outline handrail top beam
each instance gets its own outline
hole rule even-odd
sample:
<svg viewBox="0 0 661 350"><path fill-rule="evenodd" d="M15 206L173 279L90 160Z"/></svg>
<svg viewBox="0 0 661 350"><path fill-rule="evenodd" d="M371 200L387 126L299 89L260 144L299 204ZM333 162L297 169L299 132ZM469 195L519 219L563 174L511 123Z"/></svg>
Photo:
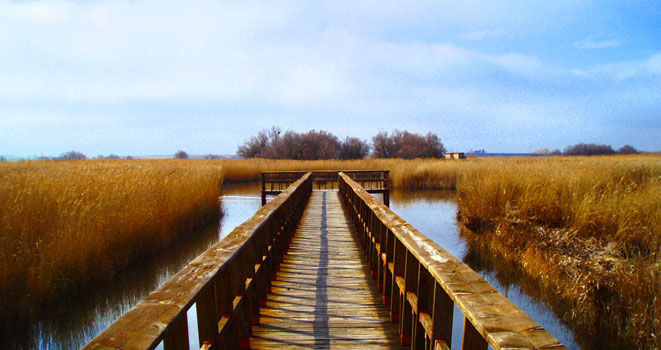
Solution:
<svg viewBox="0 0 661 350"><path fill-rule="evenodd" d="M278 196L265 205L259 208L254 215L236 227L225 237L204 252L177 273L168 281L135 306L86 345L83 349L154 349L163 338L166 332L179 317L186 317L186 312L193 304L202 292L211 287L212 283L218 274L223 271L245 246L246 242L271 219L275 212L312 174L306 173Z"/></svg>
<svg viewBox="0 0 661 350"><path fill-rule="evenodd" d="M566 349L562 344L529 316L487 282L480 275L407 222L370 194L346 174L341 172L340 176L364 202L374 214L406 247L446 292L489 344L498 350L511 348L530 349L552 348L555 350Z"/></svg>
<svg viewBox="0 0 661 350"><path fill-rule="evenodd" d="M330 169L332 170L317 170L301 171L297 170L291 171L263 171L260 173L267 174L292 173L307 173L309 172L314 174L315 173L342 173L340 172L347 173L363 172L367 173L372 172L372 173L381 172L388 172L391 170L379 170L381 169L373 170L334 170Z"/></svg>

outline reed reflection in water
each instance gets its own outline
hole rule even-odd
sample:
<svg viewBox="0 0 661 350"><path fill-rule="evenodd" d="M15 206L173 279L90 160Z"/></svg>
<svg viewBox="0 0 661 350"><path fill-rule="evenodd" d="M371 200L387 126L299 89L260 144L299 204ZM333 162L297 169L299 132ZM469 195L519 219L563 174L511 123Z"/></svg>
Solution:
<svg viewBox="0 0 661 350"><path fill-rule="evenodd" d="M259 184L253 184L234 186L230 184L224 186L221 207L223 215L219 222L180 241L155 256L122 271L109 283L92 288L79 296L54 303L43 310L43 315L38 321L17 323L5 334L0 336L3 346L9 349L76 349L85 345L154 290L163 284L191 261L248 218L261 206L259 194ZM195 307L188 312L191 328L196 326ZM191 345L198 343L196 337L191 336ZM195 334L192 328L190 334Z"/></svg>
<svg viewBox="0 0 661 350"><path fill-rule="evenodd" d="M556 316L545 304L522 292L518 284L522 283L521 276L510 276L501 283L502 273L497 273L498 268L484 263L488 260L480 258L482 253L468 247L465 240L461 239L460 232L456 220L457 207L456 192L445 190L410 190L394 189L391 194L391 208L396 213L449 252L466 263L483 277L488 282L541 325L569 349L578 349L582 348L574 341L574 335ZM454 314L452 348L461 349L461 342L463 323L463 314L459 308L455 306Z"/></svg>

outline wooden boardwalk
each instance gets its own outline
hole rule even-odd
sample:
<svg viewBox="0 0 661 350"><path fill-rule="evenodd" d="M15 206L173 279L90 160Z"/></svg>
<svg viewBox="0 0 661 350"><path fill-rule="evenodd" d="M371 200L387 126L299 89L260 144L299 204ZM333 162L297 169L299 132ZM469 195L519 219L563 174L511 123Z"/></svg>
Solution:
<svg viewBox="0 0 661 350"><path fill-rule="evenodd" d="M260 324L253 326L250 342L251 349L328 349L332 348L379 349L401 349L397 325L390 322L389 307L383 304L382 294L377 290L377 282L371 278L369 268L356 237L349 215L343 211L338 191L313 191L302 218L274 281L264 307L260 308Z"/></svg>
<svg viewBox="0 0 661 350"><path fill-rule="evenodd" d="M197 336L202 350L259 349L367 349L402 348L432 350L448 349L453 339L453 313L456 306L463 312L462 350L508 349L551 350L566 349L561 343L465 264L420 232L375 198L360 184L343 172L337 172L339 191L313 190L314 173L307 172L223 239L207 250L85 346L84 350L155 350L161 341L165 350L189 350L188 310L195 304L197 312Z"/></svg>

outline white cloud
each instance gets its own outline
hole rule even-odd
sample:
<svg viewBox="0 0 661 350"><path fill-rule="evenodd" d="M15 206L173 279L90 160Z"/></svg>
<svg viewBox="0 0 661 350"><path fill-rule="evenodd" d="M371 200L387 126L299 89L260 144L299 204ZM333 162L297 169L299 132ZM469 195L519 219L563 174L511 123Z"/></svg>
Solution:
<svg viewBox="0 0 661 350"><path fill-rule="evenodd" d="M632 61L614 62L594 66L587 69L578 71L579 74L597 79L601 77L605 77L620 82L633 79L648 77L656 77L657 79L661 78L661 51L645 59Z"/></svg>
<svg viewBox="0 0 661 350"><path fill-rule="evenodd" d="M33 22L60 22L68 19L73 6L65 1L33 2L24 2L16 3L8 1L2 1L0 4L0 18L22 21Z"/></svg>
<svg viewBox="0 0 661 350"><path fill-rule="evenodd" d="M622 43L621 41L616 39L600 40L596 40L588 38L580 41L574 42L574 46L581 49L595 49L614 48L619 47Z"/></svg>

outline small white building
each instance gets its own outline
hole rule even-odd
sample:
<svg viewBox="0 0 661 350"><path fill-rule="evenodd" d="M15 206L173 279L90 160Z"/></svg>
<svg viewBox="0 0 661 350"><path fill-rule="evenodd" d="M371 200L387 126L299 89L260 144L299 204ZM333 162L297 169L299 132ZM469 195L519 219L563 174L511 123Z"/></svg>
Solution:
<svg viewBox="0 0 661 350"><path fill-rule="evenodd" d="M464 153L465 152L447 152L449 153L445 153L445 158L448 159L465 159L466 157Z"/></svg>

